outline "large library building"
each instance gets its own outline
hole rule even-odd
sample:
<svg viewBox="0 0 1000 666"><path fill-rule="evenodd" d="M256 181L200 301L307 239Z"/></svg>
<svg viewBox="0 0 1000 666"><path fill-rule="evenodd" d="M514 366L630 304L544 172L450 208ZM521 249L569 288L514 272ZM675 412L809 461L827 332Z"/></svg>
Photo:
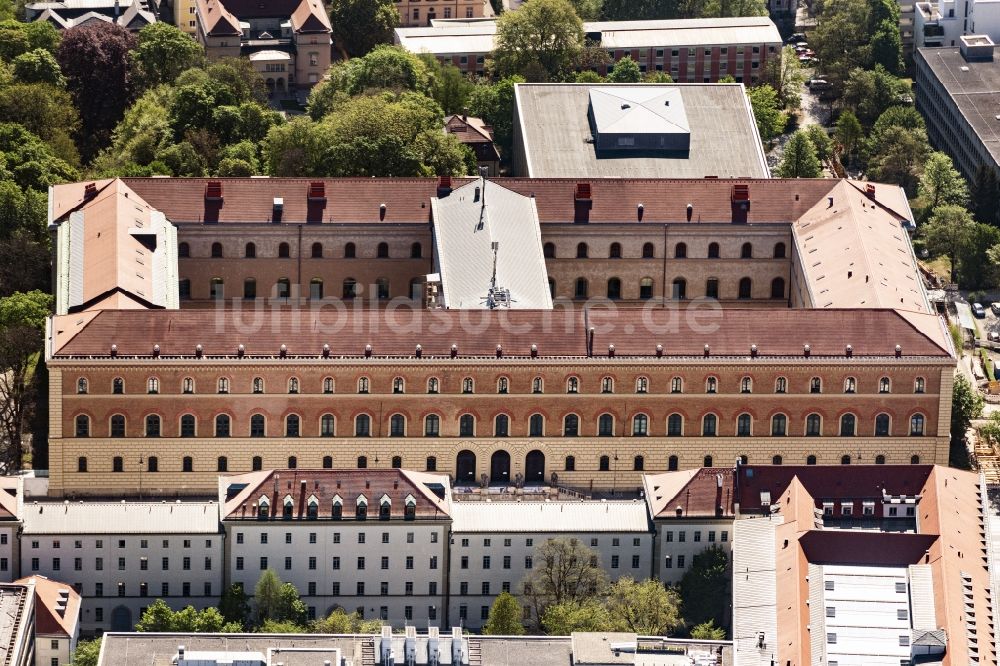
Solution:
<svg viewBox="0 0 1000 666"><path fill-rule="evenodd" d="M125 178L53 186L49 204L56 306L47 334L50 405L50 496L203 496L217 494L219 473L288 468L399 468L450 474L456 486L548 485L594 494L638 491L644 473L745 463L811 465L947 463L955 349L942 319L929 303L908 236L914 218L898 186L828 179L441 179Z"/></svg>

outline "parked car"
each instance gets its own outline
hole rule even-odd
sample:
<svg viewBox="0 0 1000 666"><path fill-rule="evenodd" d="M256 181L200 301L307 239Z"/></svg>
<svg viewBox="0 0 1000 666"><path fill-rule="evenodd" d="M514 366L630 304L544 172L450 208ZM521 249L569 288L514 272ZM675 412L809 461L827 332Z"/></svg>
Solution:
<svg viewBox="0 0 1000 666"><path fill-rule="evenodd" d="M1000 316L1000 302L995 302L991 303L990 308L994 314Z"/></svg>
<svg viewBox="0 0 1000 666"><path fill-rule="evenodd" d="M802 33L794 33L786 40L786 44L795 44L800 42L804 42L806 39L806 35Z"/></svg>
<svg viewBox="0 0 1000 666"><path fill-rule="evenodd" d="M987 336L989 341L995 343L1000 341L1000 332L994 331L989 331Z"/></svg>
<svg viewBox="0 0 1000 666"><path fill-rule="evenodd" d="M806 81L806 85L811 89L816 90L823 90L828 89L830 85L828 81L824 79L814 78Z"/></svg>
<svg viewBox="0 0 1000 666"><path fill-rule="evenodd" d="M973 315L978 318L985 318L986 315L984 307L979 303L972 303L971 307Z"/></svg>

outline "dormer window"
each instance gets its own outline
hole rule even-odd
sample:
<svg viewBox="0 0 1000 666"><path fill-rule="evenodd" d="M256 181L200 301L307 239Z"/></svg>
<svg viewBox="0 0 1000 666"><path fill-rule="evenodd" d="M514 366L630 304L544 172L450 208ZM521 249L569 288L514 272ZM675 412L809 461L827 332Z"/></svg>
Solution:
<svg viewBox="0 0 1000 666"><path fill-rule="evenodd" d="M307 508L307 519L313 520L317 519L318 515L318 506L319 506L317 498L315 496L311 496L308 501Z"/></svg>
<svg viewBox="0 0 1000 666"><path fill-rule="evenodd" d="M415 516L416 504L415 499L412 495L408 495L405 500L405 504L404 517L405 520L414 520Z"/></svg>
<svg viewBox="0 0 1000 666"><path fill-rule="evenodd" d="M269 503L266 497L262 496L258 503L258 519L267 519L269 516Z"/></svg>
<svg viewBox="0 0 1000 666"><path fill-rule="evenodd" d="M342 503L339 497L335 497L333 501L331 515L334 520L342 520L343 507Z"/></svg>
<svg viewBox="0 0 1000 666"><path fill-rule="evenodd" d="M367 516L367 502L363 500L359 500L357 504L356 511L356 519L360 521L366 520Z"/></svg>
<svg viewBox="0 0 1000 666"><path fill-rule="evenodd" d="M283 503L283 518L287 520L292 518L294 505L293 499L289 496L285 496Z"/></svg>
<svg viewBox="0 0 1000 666"><path fill-rule="evenodd" d="M389 520L391 515L391 503L388 497L383 497L380 502L379 513L379 520Z"/></svg>

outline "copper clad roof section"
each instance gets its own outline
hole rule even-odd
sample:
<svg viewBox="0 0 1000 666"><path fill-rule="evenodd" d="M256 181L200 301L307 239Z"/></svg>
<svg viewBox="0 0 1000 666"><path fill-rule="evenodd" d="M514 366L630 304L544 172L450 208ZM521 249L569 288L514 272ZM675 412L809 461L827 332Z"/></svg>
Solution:
<svg viewBox="0 0 1000 666"><path fill-rule="evenodd" d="M853 357L894 357L896 344L902 346L902 356L950 358L950 354L892 310L771 310L766 318L754 310L705 309L701 311L620 309L615 311L550 310L351 310L334 308L293 310L277 307L264 318L252 311L212 310L102 311L70 338L59 332L75 323L74 316L56 317L54 329L55 340L67 340L54 352L54 356L107 356L113 343L119 356L149 356L154 344L160 344L161 356L193 356L199 343L207 356L235 356L238 345L244 344L246 356L277 356L281 345L286 345L288 356L319 356L324 344L330 344L331 356L360 356L369 344L374 356L412 357L419 343L424 357L450 355L453 343L462 357L494 357L499 344L505 357L528 356L534 343L540 357L587 357L589 326L594 328L593 356L606 357L609 344L615 345L616 356L654 357L656 345L662 343L664 357L703 357L705 344L710 346L710 356L749 357L751 343L758 345L758 357L802 356L804 343L811 346L811 357L843 357L847 343L854 346Z"/></svg>

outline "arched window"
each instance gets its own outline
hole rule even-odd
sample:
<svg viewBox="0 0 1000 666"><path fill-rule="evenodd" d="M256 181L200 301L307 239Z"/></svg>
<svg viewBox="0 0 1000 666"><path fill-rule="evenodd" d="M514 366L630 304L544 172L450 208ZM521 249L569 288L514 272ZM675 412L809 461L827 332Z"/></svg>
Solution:
<svg viewBox="0 0 1000 666"><path fill-rule="evenodd" d="M151 456L147 458L147 472L154 473L158 472L158 456Z"/></svg>
<svg viewBox="0 0 1000 666"><path fill-rule="evenodd" d="M220 394L229 394L229 378L223 377L218 379L217 386L217 392Z"/></svg>
<svg viewBox="0 0 1000 666"><path fill-rule="evenodd" d="M335 434L335 419L334 415L329 413L321 415L320 426L320 437L333 437Z"/></svg>
<svg viewBox="0 0 1000 666"><path fill-rule="evenodd" d="M588 247L586 243L578 243L576 251L576 258L588 258Z"/></svg>
<svg viewBox="0 0 1000 666"><path fill-rule="evenodd" d="M713 394L717 393L718 381L716 377L708 377L706 380L706 393Z"/></svg>
<svg viewBox="0 0 1000 666"><path fill-rule="evenodd" d="M741 381L741 393L752 393L752 378L748 376L744 376Z"/></svg>
<svg viewBox="0 0 1000 666"><path fill-rule="evenodd" d="M856 393L856 379L853 377L846 377L844 384L844 392L851 394Z"/></svg>
<svg viewBox="0 0 1000 666"><path fill-rule="evenodd" d="M784 377L777 377L775 384L775 393L782 394L787 393L787 379Z"/></svg>
<svg viewBox="0 0 1000 666"><path fill-rule="evenodd" d="M806 459L806 465L816 465L817 463L817 457L814 455L809 455Z"/></svg>
<svg viewBox="0 0 1000 666"><path fill-rule="evenodd" d="M785 298L785 283L784 279L780 277L775 277L771 283L771 299L781 299Z"/></svg>
<svg viewBox="0 0 1000 666"><path fill-rule="evenodd" d="M610 437L614 435L614 418L611 414L606 413L599 415L598 422L598 436L603 437Z"/></svg>
<svg viewBox="0 0 1000 666"><path fill-rule="evenodd" d="M215 422L215 437L230 437L230 431L231 421L229 416L224 414L216 415Z"/></svg>
<svg viewBox="0 0 1000 666"><path fill-rule="evenodd" d="M322 244L318 242L314 242L311 246L311 258L323 258L323 248Z"/></svg>
<svg viewBox="0 0 1000 666"><path fill-rule="evenodd" d="M564 471L575 471L575 457L571 455L566 457L564 463Z"/></svg>
<svg viewBox="0 0 1000 666"><path fill-rule="evenodd" d="M424 428L424 437L438 437L440 434L440 417L435 414L431 414L425 417Z"/></svg>
<svg viewBox="0 0 1000 666"><path fill-rule="evenodd" d="M806 416L806 436L820 436L821 432L821 426L822 424L820 414L812 413Z"/></svg>
<svg viewBox="0 0 1000 666"><path fill-rule="evenodd" d="M787 417L783 414L777 414L772 417L771 424L771 436L787 436Z"/></svg>
<svg viewBox="0 0 1000 666"><path fill-rule="evenodd" d="M777 465L779 466L783 464L783 459L781 455L774 455L772 458L772 465Z"/></svg>
<svg viewBox="0 0 1000 666"><path fill-rule="evenodd" d="M219 277L213 277L210 281L210 298L214 300L220 300L224 298L224 280Z"/></svg>
<svg viewBox="0 0 1000 666"><path fill-rule="evenodd" d="M609 258L617 259L622 257L622 249L620 243L615 242L610 245L609 254Z"/></svg>
<svg viewBox="0 0 1000 666"><path fill-rule="evenodd" d="M474 394L474 379L470 377L463 378L462 390L463 394Z"/></svg>
<svg viewBox="0 0 1000 666"><path fill-rule="evenodd" d="M586 279L581 277L575 280L574 289L574 298L579 299L585 299L588 295L588 284Z"/></svg>
<svg viewBox="0 0 1000 666"><path fill-rule="evenodd" d="M124 471L123 457L119 456L113 456L113 472L119 473Z"/></svg>
<svg viewBox="0 0 1000 666"><path fill-rule="evenodd" d="M278 253L278 258L290 258L290 248L289 243L283 242L279 244Z"/></svg>
<svg viewBox="0 0 1000 666"><path fill-rule="evenodd" d="M113 414L110 419L110 437L126 437L126 420L124 415L118 414Z"/></svg>
<svg viewBox="0 0 1000 666"><path fill-rule="evenodd" d="M185 377L182 381L182 393L187 394L193 394L195 391L195 386L194 379L190 377Z"/></svg>
<svg viewBox="0 0 1000 666"><path fill-rule="evenodd" d="M262 377L255 377L252 381L252 392L256 394L260 394L264 393L264 381Z"/></svg>
<svg viewBox="0 0 1000 666"><path fill-rule="evenodd" d="M529 436L538 437L544 436L544 417L540 414L531 414L529 418Z"/></svg>
<svg viewBox="0 0 1000 666"><path fill-rule="evenodd" d="M299 393L300 385L298 377L291 377L288 381L288 394L295 394Z"/></svg>
<svg viewBox="0 0 1000 666"><path fill-rule="evenodd" d="M686 291L686 280L682 278L675 278L672 282L671 298L674 300L684 300L687 298Z"/></svg>
<svg viewBox="0 0 1000 666"><path fill-rule="evenodd" d="M739 415L737 421L737 436L751 436L752 432L752 417L748 414L744 413Z"/></svg>
<svg viewBox="0 0 1000 666"><path fill-rule="evenodd" d="M437 471L436 464L436 456L428 456L425 461L425 470L428 472L433 472Z"/></svg>
<svg viewBox="0 0 1000 666"><path fill-rule="evenodd" d="M223 247L221 243L217 242L213 242L211 246L211 258L223 258Z"/></svg>
<svg viewBox="0 0 1000 666"><path fill-rule="evenodd" d="M370 381L368 377L360 377L358 380L358 394L369 394Z"/></svg>
<svg viewBox="0 0 1000 666"><path fill-rule="evenodd" d="M402 469L402 460L401 456L393 456L391 459L391 468L396 469Z"/></svg>
<svg viewBox="0 0 1000 666"><path fill-rule="evenodd" d="M601 381L601 392L607 394L614 393L614 382L613 378L609 376L604 376Z"/></svg>
<svg viewBox="0 0 1000 666"><path fill-rule="evenodd" d="M87 458L82 456L78 458L78 473L85 473L88 471Z"/></svg>
<svg viewBox="0 0 1000 666"><path fill-rule="evenodd" d="M671 393L678 394L683 392L683 379L680 377L672 377L671 382Z"/></svg>
<svg viewBox="0 0 1000 666"><path fill-rule="evenodd" d="M390 290L388 278L380 277L375 280L376 295L379 300L388 300L390 297Z"/></svg>
<svg viewBox="0 0 1000 666"><path fill-rule="evenodd" d="M459 420L459 435L461 436L470 437L475 436L475 419L473 415L469 414L462 414Z"/></svg>
<svg viewBox="0 0 1000 666"><path fill-rule="evenodd" d="M810 393L815 394L820 394L822 391L822 381L820 377L812 377L810 381Z"/></svg>
<svg viewBox="0 0 1000 666"><path fill-rule="evenodd" d="M300 425L300 416L293 414L286 416L285 427L285 437L299 437L301 432Z"/></svg>
<svg viewBox="0 0 1000 666"><path fill-rule="evenodd" d="M77 394L88 394L88 382L86 378L79 378L77 384Z"/></svg>
<svg viewBox="0 0 1000 666"><path fill-rule="evenodd" d="M751 243L747 242L741 246L741 258L746 259L752 258L752 254L753 252Z"/></svg>
<svg viewBox="0 0 1000 666"><path fill-rule="evenodd" d="M848 413L841 416L840 423L840 436L854 436L856 432L856 419L855 415Z"/></svg>
<svg viewBox="0 0 1000 666"><path fill-rule="evenodd" d="M544 258L555 258L556 256L555 245L550 242L546 242L543 247L543 252Z"/></svg>
<svg viewBox="0 0 1000 666"><path fill-rule="evenodd" d="M644 457L640 455L636 455L633 460L633 471L644 471Z"/></svg>
<svg viewBox="0 0 1000 666"><path fill-rule="evenodd" d="M392 385L394 394L401 394L405 393L405 381L402 377L398 376L394 377Z"/></svg>
<svg viewBox="0 0 1000 666"><path fill-rule="evenodd" d="M124 380L117 377L113 379L112 386L112 394L124 394Z"/></svg>
<svg viewBox="0 0 1000 666"><path fill-rule="evenodd" d="M703 417L702 436L717 436L717 424L718 420L716 415L711 413L706 415Z"/></svg>
<svg viewBox="0 0 1000 666"><path fill-rule="evenodd" d="M890 432L890 418L888 414L884 413L881 413L876 416L874 434L876 436L889 436Z"/></svg>
<svg viewBox="0 0 1000 666"><path fill-rule="evenodd" d="M252 471L260 471L262 468L262 456L253 456L252 461Z"/></svg>
<svg viewBox="0 0 1000 666"><path fill-rule="evenodd" d="M679 414L675 413L669 415L667 421L667 436L678 437L683 435L683 417Z"/></svg>
<svg viewBox="0 0 1000 666"><path fill-rule="evenodd" d="M651 258L655 258L655 249L653 243L648 242L643 244L642 251L642 258L648 259Z"/></svg>
<svg viewBox="0 0 1000 666"><path fill-rule="evenodd" d="M178 243L178 258L188 258L190 255L190 248L189 244L185 242Z"/></svg>
<svg viewBox="0 0 1000 666"><path fill-rule="evenodd" d="M88 416L84 415L78 415L75 419L75 436L80 438L90 437L90 420Z"/></svg>
<svg viewBox="0 0 1000 666"><path fill-rule="evenodd" d="M360 414L355 419L355 437L369 437L371 434L370 426L371 422L370 416L366 414Z"/></svg>
<svg viewBox="0 0 1000 666"><path fill-rule="evenodd" d="M542 394L544 391L544 383L542 377L535 377L532 382L532 393L537 394Z"/></svg>
<svg viewBox="0 0 1000 666"><path fill-rule="evenodd" d="M567 379L567 393L578 393L579 389L579 379L576 377L571 377Z"/></svg>
<svg viewBox="0 0 1000 666"><path fill-rule="evenodd" d="M890 379L887 377L881 377L879 381L879 393L890 393L891 385Z"/></svg>
<svg viewBox="0 0 1000 666"><path fill-rule="evenodd" d="M738 299L750 299L752 292L752 282L750 277L744 277L740 279L738 286Z"/></svg>
<svg viewBox="0 0 1000 666"><path fill-rule="evenodd" d="M602 455L599 459L599 471L610 471L610 458L606 455Z"/></svg>
<svg viewBox="0 0 1000 666"><path fill-rule="evenodd" d="M713 242L708 245L707 254L708 258L720 258L720 247L717 242Z"/></svg>
<svg viewBox="0 0 1000 666"><path fill-rule="evenodd" d="M920 464L920 459L919 455L912 455L910 460L910 464L915 465Z"/></svg>
<svg viewBox="0 0 1000 666"><path fill-rule="evenodd" d="M243 297L246 300L255 300L257 292L256 285L256 278L247 278L244 280Z"/></svg>
<svg viewBox="0 0 1000 666"><path fill-rule="evenodd" d="M785 258L786 254L786 248L785 243L779 242L775 244L773 252L773 257L777 259Z"/></svg>
<svg viewBox="0 0 1000 666"><path fill-rule="evenodd" d="M679 461L678 456L674 455L670 455L668 459L668 471L677 471L679 466Z"/></svg>
<svg viewBox="0 0 1000 666"><path fill-rule="evenodd" d="M435 394L439 393L439 379L435 377L430 377L427 382L427 394Z"/></svg>
<svg viewBox="0 0 1000 666"><path fill-rule="evenodd" d="M377 258L389 258L389 245L385 242L380 242L377 246Z"/></svg>
<svg viewBox="0 0 1000 666"><path fill-rule="evenodd" d="M148 415L145 420L145 437L157 437L161 436L161 420L159 416L154 414L155 415Z"/></svg>
<svg viewBox="0 0 1000 666"><path fill-rule="evenodd" d="M245 258L256 258L256 245L252 242L248 242L245 246L245 255L244 253Z"/></svg>
<svg viewBox="0 0 1000 666"><path fill-rule="evenodd" d="M653 287L654 283L652 278L645 277L640 279L639 286L639 295L640 299L647 300L653 298Z"/></svg>
<svg viewBox="0 0 1000 666"><path fill-rule="evenodd" d="M705 455L703 461L703 467L711 468L713 465L713 457L710 455Z"/></svg>
<svg viewBox="0 0 1000 666"><path fill-rule="evenodd" d="M609 299L616 300L621 298L621 279L614 277L608 280L607 285L607 296Z"/></svg>
<svg viewBox="0 0 1000 666"><path fill-rule="evenodd" d="M682 242L675 245L674 257L678 259L685 258L687 257L687 247L685 243Z"/></svg>
<svg viewBox="0 0 1000 666"><path fill-rule="evenodd" d="M579 417L574 414L569 414L564 417L564 436L569 437L576 437L579 433Z"/></svg>
<svg viewBox="0 0 1000 666"><path fill-rule="evenodd" d="M310 287L309 298L315 300L321 300L324 296L324 283L322 279L317 277L315 277L310 280Z"/></svg>
<svg viewBox="0 0 1000 666"><path fill-rule="evenodd" d="M923 377L916 377L914 384L914 393L921 394L925 392L925 381Z"/></svg>
<svg viewBox="0 0 1000 666"><path fill-rule="evenodd" d="M356 245L352 242L347 242L344 247L344 258L356 258Z"/></svg>
<svg viewBox="0 0 1000 666"><path fill-rule="evenodd" d="M644 414L638 414L633 417L633 422L632 435L638 437L644 437L648 435L648 416Z"/></svg>
<svg viewBox="0 0 1000 666"><path fill-rule="evenodd" d="M509 389L509 379L506 377L500 377L497 381L497 394L507 394Z"/></svg>
<svg viewBox="0 0 1000 666"><path fill-rule="evenodd" d="M159 383L158 378L152 377L147 380L147 394L159 394Z"/></svg>
<svg viewBox="0 0 1000 666"><path fill-rule="evenodd" d="M509 417L503 413L495 417L494 435L497 437L505 437L509 436Z"/></svg>
<svg viewBox="0 0 1000 666"><path fill-rule="evenodd" d="M334 379L331 377L324 377L322 384L322 390L324 394L330 394L334 393Z"/></svg>
<svg viewBox="0 0 1000 666"><path fill-rule="evenodd" d="M357 297L359 293L357 282L354 278L348 277L343 280L342 287L342 297L345 299L352 299Z"/></svg>
<svg viewBox="0 0 1000 666"><path fill-rule="evenodd" d="M193 457L189 456L182 457L182 472L189 473L193 472Z"/></svg>
<svg viewBox="0 0 1000 666"><path fill-rule="evenodd" d="M404 437L406 433L406 418L401 414L393 414L390 418L390 437Z"/></svg>
<svg viewBox="0 0 1000 666"><path fill-rule="evenodd" d="M217 472L228 472L228 460L226 456L219 456L217 459Z"/></svg>
<svg viewBox="0 0 1000 666"><path fill-rule="evenodd" d="M844 465L850 465L851 463L851 456L849 455L843 455L841 458L841 464Z"/></svg>
<svg viewBox="0 0 1000 666"><path fill-rule="evenodd" d="M644 376L636 377L635 391L636 393L643 394L648 392L648 378Z"/></svg>
<svg viewBox="0 0 1000 666"><path fill-rule="evenodd" d="M181 415L180 424L180 437L196 437L196 420L194 415L190 414Z"/></svg>
<svg viewBox="0 0 1000 666"><path fill-rule="evenodd" d="M886 461L886 459L884 455L878 454L880 455L876 455L875 460L875 464L878 465L884 465Z"/></svg>
<svg viewBox="0 0 1000 666"><path fill-rule="evenodd" d="M913 415L910 420L910 436L924 436L924 431L925 419L923 415L918 413Z"/></svg>

